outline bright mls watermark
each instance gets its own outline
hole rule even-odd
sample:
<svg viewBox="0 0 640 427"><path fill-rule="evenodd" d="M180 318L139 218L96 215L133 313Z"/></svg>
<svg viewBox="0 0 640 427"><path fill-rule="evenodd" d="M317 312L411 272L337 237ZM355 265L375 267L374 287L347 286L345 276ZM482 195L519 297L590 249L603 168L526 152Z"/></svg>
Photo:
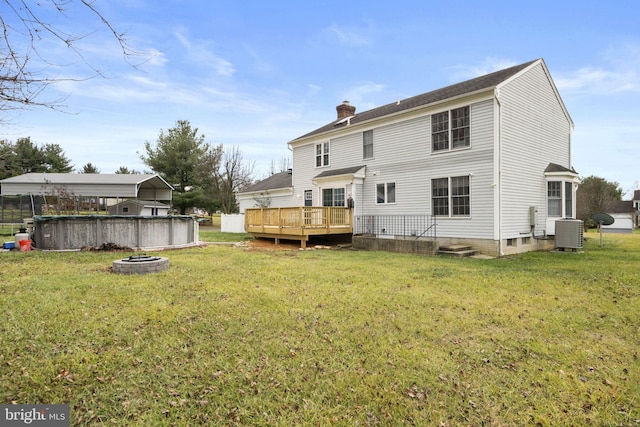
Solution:
<svg viewBox="0 0 640 427"><path fill-rule="evenodd" d="M25 425L47 427L69 427L69 405L0 405L0 426L23 426Z"/></svg>

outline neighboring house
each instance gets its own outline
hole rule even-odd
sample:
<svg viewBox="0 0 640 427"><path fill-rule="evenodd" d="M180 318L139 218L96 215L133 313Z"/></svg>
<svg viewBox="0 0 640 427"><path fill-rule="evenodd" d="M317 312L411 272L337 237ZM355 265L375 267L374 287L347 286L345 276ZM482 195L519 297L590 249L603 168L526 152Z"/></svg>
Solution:
<svg viewBox="0 0 640 427"><path fill-rule="evenodd" d="M294 205L293 198L294 196L292 184L292 171L290 170L277 173L244 189L236 195L236 199L239 205L239 213L244 213L247 208L272 207L284 207Z"/></svg>
<svg viewBox="0 0 640 427"><path fill-rule="evenodd" d="M571 134L574 126L544 61L539 59L356 114L355 107L346 102L338 106L336 120L289 142L293 157L292 194L278 201L278 205L301 206L346 206L349 196L354 200L354 233L369 232L357 229L358 221L394 216L426 215L435 217L437 244L464 244L489 255L499 255L551 248L554 241L546 237L555 234L555 221L564 218L575 218L575 193L580 179L571 164ZM378 228L373 231L378 237L398 237L398 232ZM427 231L413 228L408 234L418 237Z"/></svg>
<svg viewBox="0 0 640 427"><path fill-rule="evenodd" d="M636 227L638 210L635 206L635 201L631 200L626 201L615 201L609 209L607 213L614 218L614 223L610 225L602 225L602 231L605 233L623 233L628 234L632 233L634 227Z"/></svg>
<svg viewBox="0 0 640 427"><path fill-rule="evenodd" d="M141 216L166 216L169 212L170 206L159 202L153 201L138 200L134 199L129 199L108 207L108 211L109 215Z"/></svg>
<svg viewBox="0 0 640 427"><path fill-rule="evenodd" d="M640 190L634 190L634 194L632 202L635 213L634 218L634 222L635 228L640 228Z"/></svg>

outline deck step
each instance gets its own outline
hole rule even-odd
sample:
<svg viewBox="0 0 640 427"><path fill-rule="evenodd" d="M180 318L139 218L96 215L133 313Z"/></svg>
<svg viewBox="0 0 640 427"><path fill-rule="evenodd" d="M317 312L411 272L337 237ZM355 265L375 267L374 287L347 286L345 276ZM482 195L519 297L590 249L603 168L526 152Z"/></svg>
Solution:
<svg viewBox="0 0 640 427"><path fill-rule="evenodd" d="M469 257L477 254L478 251L471 248L473 247L466 245L443 245L445 246L440 246L437 252L438 256L439 255L454 257Z"/></svg>

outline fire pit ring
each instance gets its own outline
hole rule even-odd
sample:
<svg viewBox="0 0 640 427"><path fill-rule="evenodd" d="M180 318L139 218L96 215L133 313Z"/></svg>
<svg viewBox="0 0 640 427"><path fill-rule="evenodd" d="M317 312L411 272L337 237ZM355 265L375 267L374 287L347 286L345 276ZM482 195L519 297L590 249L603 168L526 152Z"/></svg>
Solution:
<svg viewBox="0 0 640 427"><path fill-rule="evenodd" d="M135 255L137 256L132 256L119 260L113 261L112 268L112 272L119 274L144 274L157 272L167 270L169 267L169 262L168 258L144 255Z"/></svg>

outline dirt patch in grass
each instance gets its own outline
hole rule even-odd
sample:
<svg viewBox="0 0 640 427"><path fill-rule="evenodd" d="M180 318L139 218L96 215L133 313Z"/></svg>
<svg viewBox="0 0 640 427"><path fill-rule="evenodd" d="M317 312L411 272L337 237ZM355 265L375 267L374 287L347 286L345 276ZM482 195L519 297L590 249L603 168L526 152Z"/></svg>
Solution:
<svg viewBox="0 0 640 427"><path fill-rule="evenodd" d="M246 242L242 242L242 246L249 250L274 251L296 251L301 250L301 245L300 241L294 240L280 240L278 244L275 243L275 239L257 238ZM313 238L308 241L306 246L308 250L319 249L340 249L348 247L351 247L351 238L339 237L326 236L328 237L317 238Z"/></svg>

